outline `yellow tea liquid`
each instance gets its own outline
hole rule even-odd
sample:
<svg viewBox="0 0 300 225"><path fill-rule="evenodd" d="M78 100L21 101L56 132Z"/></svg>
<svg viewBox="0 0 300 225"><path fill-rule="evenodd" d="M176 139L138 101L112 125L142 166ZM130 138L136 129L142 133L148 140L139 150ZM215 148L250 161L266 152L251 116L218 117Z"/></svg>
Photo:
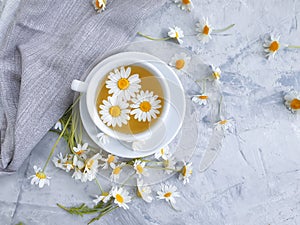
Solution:
<svg viewBox="0 0 300 225"><path fill-rule="evenodd" d="M139 89L144 91L148 90L158 96L158 98L161 102L160 101L161 108L157 110L160 110L160 114L158 114L156 119L151 118L151 122L145 121L147 122L140 122L136 119L134 119L134 115L130 115L130 119L127 125L123 124L120 128L117 124L115 127L110 126L110 128L116 131L128 134L135 134L140 133L150 128L157 120L161 114L164 104L163 91L162 87L161 87L159 79L154 76L151 72L144 68L139 66L131 65L131 75L138 74L141 80L140 84L142 89ZM105 87L105 83L108 78L108 74L102 81L99 85L99 91L96 105L100 119L101 119L101 115L99 113L100 109L99 107L102 103L103 100L107 100L108 96L112 96L108 94L109 90ZM128 103L131 104L130 100ZM128 66L124 68L126 69L128 67Z"/></svg>

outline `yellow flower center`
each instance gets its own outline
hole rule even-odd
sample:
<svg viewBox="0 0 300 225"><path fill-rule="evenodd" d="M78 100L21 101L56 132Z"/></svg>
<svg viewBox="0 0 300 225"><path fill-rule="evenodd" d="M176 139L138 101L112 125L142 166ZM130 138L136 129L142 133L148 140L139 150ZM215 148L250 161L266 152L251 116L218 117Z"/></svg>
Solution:
<svg viewBox="0 0 300 225"><path fill-rule="evenodd" d="M149 112L151 109L151 105L148 101L144 101L140 103L140 109L144 112Z"/></svg>
<svg viewBox="0 0 300 225"><path fill-rule="evenodd" d="M117 84L119 89L124 90L128 88L130 84L128 80L129 79L124 78L120 78L122 79L119 79Z"/></svg>
<svg viewBox="0 0 300 225"><path fill-rule="evenodd" d="M187 171L187 167L185 165L182 169L181 173L183 177L184 176L185 178Z"/></svg>
<svg viewBox="0 0 300 225"><path fill-rule="evenodd" d="M290 107L295 110L296 110L300 109L300 100L296 98L292 100L290 104Z"/></svg>
<svg viewBox="0 0 300 225"><path fill-rule="evenodd" d="M86 151L84 150L80 150L76 152L77 155L81 155Z"/></svg>
<svg viewBox="0 0 300 225"><path fill-rule="evenodd" d="M164 153L164 149L162 147L160 151L161 155L165 154Z"/></svg>
<svg viewBox="0 0 300 225"><path fill-rule="evenodd" d="M110 155L107 160L108 163L112 163L114 161L115 157L112 155Z"/></svg>
<svg viewBox="0 0 300 225"><path fill-rule="evenodd" d="M38 172L37 174L36 172L36 177L38 177L40 179L46 179L46 174L42 172Z"/></svg>
<svg viewBox="0 0 300 225"><path fill-rule="evenodd" d="M101 9L102 8L104 4L101 4L101 6L99 0L96 0L96 1L95 5L97 9Z"/></svg>
<svg viewBox="0 0 300 225"><path fill-rule="evenodd" d="M185 4L190 4L192 2L189 0L182 0L182 3Z"/></svg>
<svg viewBox="0 0 300 225"><path fill-rule="evenodd" d="M203 28L202 32L204 35L208 35L210 31L210 30L209 26L205 25Z"/></svg>
<svg viewBox="0 0 300 225"><path fill-rule="evenodd" d="M227 123L229 121L225 120L222 120L218 123L222 125L223 125Z"/></svg>
<svg viewBox="0 0 300 225"><path fill-rule="evenodd" d="M121 110L119 106L112 106L109 110L109 112L112 117L116 117L120 116L121 112Z"/></svg>
<svg viewBox="0 0 300 225"><path fill-rule="evenodd" d="M213 78L217 80L220 79L220 73L216 72L213 72L212 77L213 75Z"/></svg>
<svg viewBox="0 0 300 225"><path fill-rule="evenodd" d="M179 70L183 68L185 66L185 62L184 59L180 59L178 60L177 60L175 64L175 68Z"/></svg>
<svg viewBox="0 0 300 225"><path fill-rule="evenodd" d="M269 49L270 51L275 52L279 49L280 45L278 41L274 41L270 44Z"/></svg>
<svg viewBox="0 0 300 225"><path fill-rule="evenodd" d="M164 194L165 199L166 198L168 198L173 194L171 192L168 192Z"/></svg>
<svg viewBox="0 0 300 225"><path fill-rule="evenodd" d="M208 99L208 96L202 95L197 98L204 100Z"/></svg>
<svg viewBox="0 0 300 225"><path fill-rule="evenodd" d="M116 194L115 198L119 203L123 203L124 202L124 198L119 194Z"/></svg>
<svg viewBox="0 0 300 225"><path fill-rule="evenodd" d="M91 169L95 161L92 159L91 159L87 162L86 167L89 169Z"/></svg>
<svg viewBox="0 0 300 225"><path fill-rule="evenodd" d="M120 167L116 167L113 171L113 174L117 175L118 174L121 172L121 168Z"/></svg>
<svg viewBox="0 0 300 225"><path fill-rule="evenodd" d="M137 165L136 168L137 171L141 174L142 174L144 170L142 166L141 165Z"/></svg>
<svg viewBox="0 0 300 225"><path fill-rule="evenodd" d="M142 195L139 189L137 189L137 193L136 193L139 198L142 198Z"/></svg>
<svg viewBox="0 0 300 225"><path fill-rule="evenodd" d="M179 38L179 34L176 30L175 34L175 38L178 39Z"/></svg>

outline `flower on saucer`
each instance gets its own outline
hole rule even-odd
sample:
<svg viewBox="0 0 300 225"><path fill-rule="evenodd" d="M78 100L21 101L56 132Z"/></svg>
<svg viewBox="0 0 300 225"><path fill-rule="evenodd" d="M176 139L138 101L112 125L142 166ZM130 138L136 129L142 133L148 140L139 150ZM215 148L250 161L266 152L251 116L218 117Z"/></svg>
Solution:
<svg viewBox="0 0 300 225"><path fill-rule="evenodd" d="M227 119L221 118L222 119L214 124L215 128L217 131L221 131L224 130L222 131L230 130L232 127L233 126L232 121L231 119Z"/></svg>
<svg viewBox="0 0 300 225"><path fill-rule="evenodd" d="M171 155L171 153L169 151L169 146L167 146L169 145L165 146L161 148L155 153L154 157L159 160L161 157L163 160L167 160Z"/></svg>
<svg viewBox="0 0 300 225"><path fill-rule="evenodd" d="M165 172L166 174L170 174L175 171L176 167L175 166L177 162L176 162L174 157L172 156L167 159L163 161L163 167L165 168Z"/></svg>
<svg viewBox="0 0 300 225"><path fill-rule="evenodd" d="M204 94L200 94L202 95L195 95L192 97L192 101L197 104L202 105L207 105L208 99L208 95Z"/></svg>
<svg viewBox="0 0 300 225"><path fill-rule="evenodd" d="M59 121L57 122L56 122L55 126L54 124L54 129L62 131L62 125L60 121Z"/></svg>
<svg viewBox="0 0 300 225"><path fill-rule="evenodd" d="M73 150L76 155L84 159L88 158L87 157L86 153L87 154L89 152L88 147L88 143L84 143L83 145L79 144L77 144L77 147L73 147Z"/></svg>
<svg viewBox="0 0 300 225"><path fill-rule="evenodd" d="M123 124L127 124L130 117L129 115L130 111L128 108L129 104L126 102L115 96L110 97L109 95L108 100L103 100L103 105L99 105L101 110L99 112L101 116L102 121L109 126L115 127L117 124L120 128Z"/></svg>
<svg viewBox="0 0 300 225"><path fill-rule="evenodd" d="M210 67L212 71L211 76L210 74L210 79L215 82L218 83L219 83L219 79L220 81L222 71L221 70L219 67L215 67L212 63L210 66Z"/></svg>
<svg viewBox="0 0 300 225"><path fill-rule="evenodd" d="M99 165L98 160L101 159L101 156L98 152L97 154L90 158L86 160L84 167L83 173L81 179L82 182L90 181L94 180L98 171L98 169Z"/></svg>
<svg viewBox="0 0 300 225"><path fill-rule="evenodd" d="M203 18L202 20L197 23L196 24L196 31L198 32L197 36L200 41L204 44L208 43L212 37L211 38L211 33L213 29L209 24L208 22L208 18Z"/></svg>
<svg viewBox="0 0 300 225"><path fill-rule="evenodd" d="M93 201L96 206L99 202L103 201L101 202L106 203L110 200L110 199L112 196L110 192L102 192L102 194L98 196L99 195L94 196L96 197Z"/></svg>
<svg viewBox="0 0 300 225"><path fill-rule="evenodd" d="M142 175L144 176L148 176L149 174L145 168L146 163L141 161L142 160L135 160L134 164L133 166L136 172L136 173L139 177L140 179Z"/></svg>
<svg viewBox="0 0 300 225"><path fill-rule="evenodd" d="M157 198L162 200L166 200L168 202L172 204L175 204L176 202L175 198L180 196L179 192L177 192L177 187L173 186L174 185L162 184L161 187L161 191L158 191L157 194L158 195Z"/></svg>
<svg viewBox="0 0 300 225"><path fill-rule="evenodd" d="M184 162L184 164L180 172L179 176L179 180L183 180L183 184L189 183L189 179L192 174L193 167L192 166L192 162L188 163Z"/></svg>
<svg viewBox="0 0 300 225"><path fill-rule="evenodd" d="M186 11L190 11L194 8L193 4L191 0L174 0L174 3L177 4L178 7L182 10Z"/></svg>
<svg viewBox="0 0 300 225"><path fill-rule="evenodd" d="M127 191L121 187L120 188L114 187L113 187L111 191L111 193L114 199L115 199L114 202L116 204L120 207L124 208L125 210L129 208L127 204L127 203L131 202L131 197L129 195L128 191Z"/></svg>
<svg viewBox="0 0 300 225"><path fill-rule="evenodd" d="M151 191L152 192L150 187L143 184L143 180L139 179L137 179L137 195L140 199L141 198L148 203L151 203L153 199L151 195Z"/></svg>
<svg viewBox="0 0 300 225"><path fill-rule="evenodd" d="M158 109L161 108L160 102L157 95L154 95L152 91L150 93L147 89L144 93L143 89L139 94L137 94L135 98L132 99L133 104L130 106L134 109L129 114L134 115L134 119L136 119L140 122L141 121L145 122L146 120L150 122L152 118L155 119L157 118L157 114L159 114L160 113Z"/></svg>
<svg viewBox="0 0 300 225"><path fill-rule="evenodd" d="M174 67L179 70L180 70L186 67L189 63L191 59L192 58L186 55L188 54L182 53L178 54L176 54L172 57L170 62L169 63L170 66Z"/></svg>
<svg viewBox="0 0 300 225"><path fill-rule="evenodd" d="M180 45L181 43L182 45L183 41L181 38L185 37L184 36L182 29L176 26L172 27L169 27L168 37L169 35L169 37L177 40Z"/></svg>
<svg viewBox="0 0 300 225"><path fill-rule="evenodd" d="M30 176L29 179L31 179L31 185L37 185L40 187L38 188L43 188L45 184L50 185L50 181L51 177L49 177L43 172L41 168L38 168L35 164L34 167L33 166L35 173L35 175Z"/></svg>
<svg viewBox="0 0 300 225"><path fill-rule="evenodd" d="M112 169L111 177L110 175L111 181L117 182L116 181L119 179L120 175L120 174L122 171L123 166L125 166L125 163L122 163L118 165L112 164L111 166L113 170Z"/></svg>
<svg viewBox="0 0 300 225"><path fill-rule="evenodd" d="M108 169L109 165L112 169L113 167L117 161L118 159L118 157L111 154L110 154L106 157L108 158L104 158L100 159L105 163L101 165L102 169Z"/></svg>
<svg viewBox="0 0 300 225"><path fill-rule="evenodd" d="M284 97L286 107L293 113L295 113L299 114L300 112L300 93L299 93L294 90L290 91L292 92L287 93Z"/></svg>
<svg viewBox="0 0 300 225"><path fill-rule="evenodd" d="M109 144L110 140L110 137L106 134L102 132L98 133L96 137L97 137L100 143L100 144L104 145Z"/></svg>
<svg viewBox="0 0 300 225"><path fill-rule="evenodd" d="M53 157L52 163L53 162L55 166L56 167L57 167L61 169L65 169L64 165L63 164L67 162L67 156L64 157L62 154L63 153L59 153L58 155L57 153L57 157Z"/></svg>
<svg viewBox="0 0 300 225"><path fill-rule="evenodd" d="M265 53L266 53L266 57L269 59L271 55L274 58L276 54L280 47L280 43L279 41L280 37L279 35L275 37L276 36L272 35L271 34L270 39L266 40L265 41L263 45Z"/></svg>
<svg viewBox="0 0 300 225"><path fill-rule="evenodd" d="M102 11L104 11L106 6L106 0L93 0L93 4L96 11L99 13Z"/></svg>
<svg viewBox="0 0 300 225"><path fill-rule="evenodd" d="M140 83L141 81L138 74L135 74L131 75L131 67L127 67L125 71L125 67L121 67L120 70L114 68L114 72L110 72L108 79L106 82L106 87L110 90L107 92L125 100L126 101L130 100L131 97L134 97L136 92L138 92L141 87Z"/></svg>

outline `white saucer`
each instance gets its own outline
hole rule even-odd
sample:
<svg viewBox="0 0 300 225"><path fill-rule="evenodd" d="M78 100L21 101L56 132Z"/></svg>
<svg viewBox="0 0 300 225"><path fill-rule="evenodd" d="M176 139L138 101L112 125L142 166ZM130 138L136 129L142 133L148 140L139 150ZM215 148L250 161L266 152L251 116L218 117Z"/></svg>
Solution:
<svg viewBox="0 0 300 225"><path fill-rule="evenodd" d="M121 57L127 57L136 58L137 61L149 61L163 73L167 81L170 91L170 105L171 105L168 117L166 118L164 126L157 132L152 134L151 138L139 144L142 145L142 150L136 151L132 150L132 143L124 142L111 138L109 143L105 145L101 144L96 135L101 132L93 122L89 115L86 105L86 98L84 92L80 99L79 108L83 126L90 137L99 147L112 154L126 158L134 158L143 157L154 154L158 149L167 145L176 137L182 125L185 115L186 105L184 91L182 85L175 72L165 63L158 58L145 53L135 52L124 52L109 57L97 64L89 74L86 79L87 83L91 78L104 64L117 60Z"/></svg>

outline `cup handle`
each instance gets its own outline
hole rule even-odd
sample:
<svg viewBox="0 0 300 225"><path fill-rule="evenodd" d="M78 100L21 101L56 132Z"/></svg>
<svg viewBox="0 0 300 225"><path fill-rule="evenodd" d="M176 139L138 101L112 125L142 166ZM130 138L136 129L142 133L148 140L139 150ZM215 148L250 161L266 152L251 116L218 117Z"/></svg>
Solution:
<svg viewBox="0 0 300 225"><path fill-rule="evenodd" d="M87 83L86 83L76 79L72 81L71 88L74 91L84 93L87 91L87 85L88 87Z"/></svg>

